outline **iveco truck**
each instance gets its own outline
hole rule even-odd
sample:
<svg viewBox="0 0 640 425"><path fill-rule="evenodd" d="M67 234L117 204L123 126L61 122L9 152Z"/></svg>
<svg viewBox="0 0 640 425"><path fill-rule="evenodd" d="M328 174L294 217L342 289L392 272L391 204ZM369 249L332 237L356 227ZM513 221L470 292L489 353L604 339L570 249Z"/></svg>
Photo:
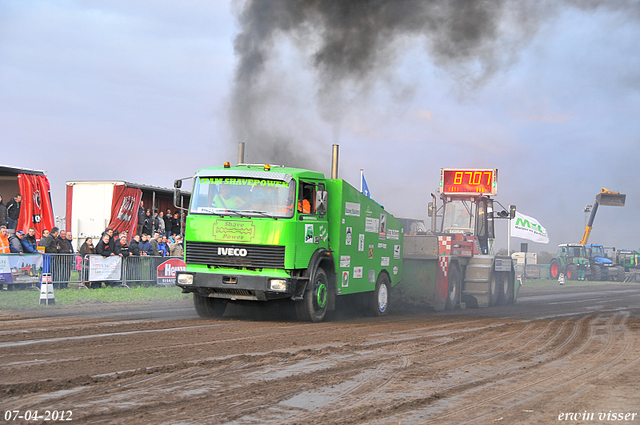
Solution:
<svg viewBox="0 0 640 425"><path fill-rule="evenodd" d="M373 315L383 315L388 311L390 289L402 280L403 225L381 206L342 179L325 177L322 173L305 169L276 166L225 163L222 167L203 168L194 175L193 189L186 222L185 245L186 270L177 274L177 284L185 293L192 293L196 312L203 317L217 317L223 314L228 303L266 302L279 299L291 299L300 320L318 322L323 320L328 310L335 310L336 298L343 297L367 308ZM178 189L182 184L179 179L175 185Z"/></svg>

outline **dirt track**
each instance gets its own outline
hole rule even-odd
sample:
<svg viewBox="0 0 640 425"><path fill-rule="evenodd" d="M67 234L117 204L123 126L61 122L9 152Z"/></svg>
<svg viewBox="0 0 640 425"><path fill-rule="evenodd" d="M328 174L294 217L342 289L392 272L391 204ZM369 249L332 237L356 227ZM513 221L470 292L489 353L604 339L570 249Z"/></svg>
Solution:
<svg viewBox="0 0 640 425"><path fill-rule="evenodd" d="M622 423L640 423L640 284L607 284L522 290L516 306L439 313L395 312L384 318L364 318L347 314L322 324L297 323L284 317L267 319L273 311L265 310L260 318L242 309L229 310L223 320L198 319L189 300L153 305L94 304L67 308L58 307L26 313L0 313L0 415L7 410L72 411L72 423L185 423L421 424L426 423L556 423L561 413L595 414L593 420L566 421L570 423L621 423L605 418L598 421L598 413L629 414Z"/></svg>

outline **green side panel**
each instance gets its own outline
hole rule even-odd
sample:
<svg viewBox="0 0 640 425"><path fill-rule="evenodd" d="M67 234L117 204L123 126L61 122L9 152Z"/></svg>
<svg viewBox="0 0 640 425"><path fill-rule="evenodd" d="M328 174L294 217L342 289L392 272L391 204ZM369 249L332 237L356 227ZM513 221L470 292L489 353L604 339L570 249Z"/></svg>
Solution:
<svg viewBox="0 0 640 425"><path fill-rule="evenodd" d="M393 297L397 299L404 304L416 306L428 305L438 311L445 310L445 303L437 303L435 295L436 291L437 259L430 260L422 259L417 260L413 259L404 259L403 264L403 280L401 284L394 288Z"/></svg>
<svg viewBox="0 0 640 425"><path fill-rule="evenodd" d="M379 274L384 270L389 274L392 287L402 280L402 254L403 232L402 224L373 200L365 196L352 186L343 180L337 179L327 179L326 184L328 195L329 242L336 262L337 286L336 290L338 294L349 294L369 291L373 291Z"/></svg>

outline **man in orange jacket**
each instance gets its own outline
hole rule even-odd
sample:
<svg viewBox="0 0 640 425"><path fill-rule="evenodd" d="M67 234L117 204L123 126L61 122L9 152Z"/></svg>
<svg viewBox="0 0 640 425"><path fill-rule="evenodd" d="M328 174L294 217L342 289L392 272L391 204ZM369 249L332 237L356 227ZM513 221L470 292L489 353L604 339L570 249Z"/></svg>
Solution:
<svg viewBox="0 0 640 425"><path fill-rule="evenodd" d="M9 254L10 252L10 245L8 239L8 232L6 226L2 225L1 227L0 225L0 253L5 254Z"/></svg>
<svg viewBox="0 0 640 425"><path fill-rule="evenodd" d="M310 214L311 212L311 208L309 200L305 199L303 199L298 201L298 212L300 212L304 214Z"/></svg>

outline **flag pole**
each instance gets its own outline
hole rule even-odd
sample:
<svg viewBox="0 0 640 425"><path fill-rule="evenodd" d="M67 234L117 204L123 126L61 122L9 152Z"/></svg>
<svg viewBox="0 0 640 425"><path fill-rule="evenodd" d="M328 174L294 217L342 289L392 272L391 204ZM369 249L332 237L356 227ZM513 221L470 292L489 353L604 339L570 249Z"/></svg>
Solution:
<svg viewBox="0 0 640 425"><path fill-rule="evenodd" d="M511 230L511 220L512 220L509 216L508 227L508 255L511 256L510 249Z"/></svg>
<svg viewBox="0 0 640 425"><path fill-rule="evenodd" d="M363 186L363 169L360 169L360 191L362 194Z"/></svg>

